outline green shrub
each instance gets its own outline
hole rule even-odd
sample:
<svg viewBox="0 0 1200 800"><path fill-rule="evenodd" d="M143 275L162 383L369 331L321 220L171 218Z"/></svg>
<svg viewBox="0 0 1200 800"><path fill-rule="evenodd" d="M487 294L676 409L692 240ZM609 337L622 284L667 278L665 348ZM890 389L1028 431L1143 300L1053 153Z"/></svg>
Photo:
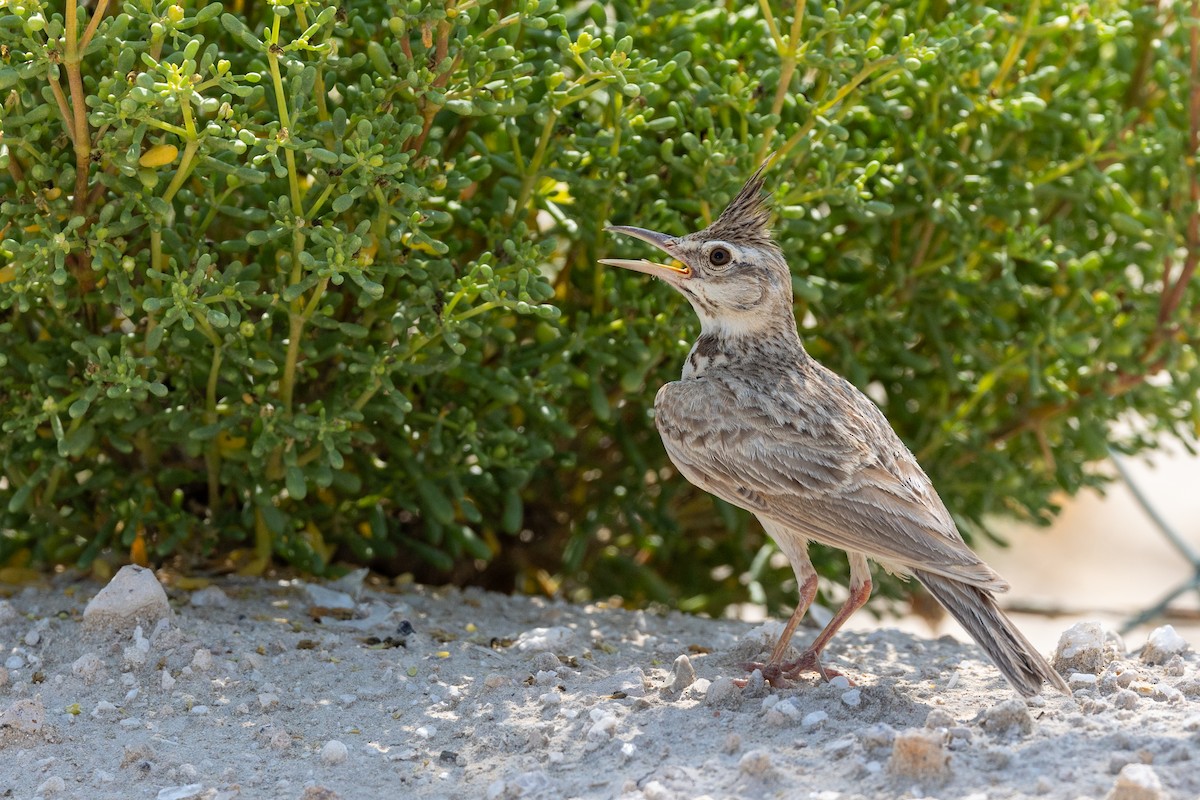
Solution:
<svg viewBox="0 0 1200 800"><path fill-rule="evenodd" d="M779 153L769 177L809 350L876 396L968 531L995 513L1047 521L1058 493L1096 484L1108 443L1134 452L1163 430L1191 440L1200 421L1196 364L1197 132L1192 8L1041 2L1015 12L929 2L788 4L477 2L273 2L240 8L134 0L90 18L27 2L0 16L0 260L0 400L3 404L0 561L81 564L146 543L153 559L211 557L252 542L255 569L272 556L320 573L336 558L463 580L487 562L493 584L577 587L712 610L746 596L786 602L794 591L745 516L698 493L669 470L649 414L654 388L676 376L697 327L685 302L640 277L597 268L595 258L631 248L602 234L608 220L682 233L708 222L768 151ZM1133 410L1149 421L1147 432L1114 435L1111 423Z"/></svg>

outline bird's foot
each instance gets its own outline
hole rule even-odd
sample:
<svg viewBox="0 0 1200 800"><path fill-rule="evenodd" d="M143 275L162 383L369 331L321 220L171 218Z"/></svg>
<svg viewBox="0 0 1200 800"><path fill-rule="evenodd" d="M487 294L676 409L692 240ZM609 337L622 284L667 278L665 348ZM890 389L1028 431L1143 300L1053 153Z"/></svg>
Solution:
<svg viewBox="0 0 1200 800"><path fill-rule="evenodd" d="M756 670L761 673L765 682L777 688L785 688L789 686L788 677L784 675L786 665L776 663L746 662L739 666L752 674ZM733 682L744 689L748 682L747 679L737 679Z"/></svg>
<svg viewBox="0 0 1200 800"><path fill-rule="evenodd" d="M834 669L824 666L820 660L820 652L812 650L807 650L798 658L794 661L782 664L777 667L783 679L796 679L802 674L808 672L815 672L820 675L822 679L828 682L835 677L844 677L852 687L855 683L842 673Z"/></svg>

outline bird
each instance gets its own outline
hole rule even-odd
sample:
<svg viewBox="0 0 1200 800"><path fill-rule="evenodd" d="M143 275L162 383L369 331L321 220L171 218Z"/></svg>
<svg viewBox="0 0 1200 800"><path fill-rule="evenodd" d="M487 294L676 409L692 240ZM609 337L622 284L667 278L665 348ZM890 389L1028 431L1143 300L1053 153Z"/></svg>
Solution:
<svg viewBox="0 0 1200 800"><path fill-rule="evenodd" d="M1067 683L997 606L995 594L1009 590L1009 584L969 548L927 474L873 401L847 380L821 364L804 348L795 321L791 271L769 225L771 212L764 186L768 157L711 225L686 235L674 236L638 227L613 225L605 230L644 241L670 256L668 263L603 257L600 263L657 277L684 296L700 319L700 332L684 363L680 379L661 386L654 400L654 421L672 464L693 485L753 514L793 567L800 597L766 663L752 663L772 685L783 686L809 672L827 681L841 673L822 664L823 651L847 619L867 601L873 588L869 560L898 576L917 580L958 621L1021 696L1039 695L1046 683L1069 695ZM812 541L847 552L850 596L798 658L785 660L793 634L817 594L817 574L806 551Z"/></svg>

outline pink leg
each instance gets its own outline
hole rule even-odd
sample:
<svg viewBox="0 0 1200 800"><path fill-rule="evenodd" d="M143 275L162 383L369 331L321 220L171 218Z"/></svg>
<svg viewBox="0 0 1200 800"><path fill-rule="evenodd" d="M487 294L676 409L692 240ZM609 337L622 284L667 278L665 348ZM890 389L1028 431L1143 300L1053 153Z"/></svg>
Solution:
<svg viewBox="0 0 1200 800"><path fill-rule="evenodd" d="M869 566L866 558L862 553L848 553L850 566L850 596L814 641L797 660L779 666L783 678L797 678L802 672L815 671L826 681L840 673L824 667L820 661L821 654L832 638L853 613L865 604L871 593L872 587Z"/></svg>

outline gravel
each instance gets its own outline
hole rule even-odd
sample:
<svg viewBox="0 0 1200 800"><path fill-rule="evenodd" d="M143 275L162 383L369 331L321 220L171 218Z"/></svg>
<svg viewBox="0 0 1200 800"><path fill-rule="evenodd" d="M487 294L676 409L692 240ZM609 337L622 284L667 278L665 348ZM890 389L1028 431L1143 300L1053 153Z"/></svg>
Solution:
<svg viewBox="0 0 1200 800"><path fill-rule="evenodd" d="M778 622L755 627L742 623L462 590L371 585L360 572L323 590L298 582L230 578L185 592L141 569L128 606L85 615L83 606L102 589L58 576L0 602L0 796L233 800L237 798L621 798L625 800L788 797L846 800L895 797L1162 800L1200 796L1200 660L1194 648L1166 625L1130 646L1095 623L1069 628L1053 656L1074 694L1020 700L976 648L945 638L930 641L891 629L838 635L825 660L851 679L804 680L776 689L741 667L771 649Z"/></svg>

